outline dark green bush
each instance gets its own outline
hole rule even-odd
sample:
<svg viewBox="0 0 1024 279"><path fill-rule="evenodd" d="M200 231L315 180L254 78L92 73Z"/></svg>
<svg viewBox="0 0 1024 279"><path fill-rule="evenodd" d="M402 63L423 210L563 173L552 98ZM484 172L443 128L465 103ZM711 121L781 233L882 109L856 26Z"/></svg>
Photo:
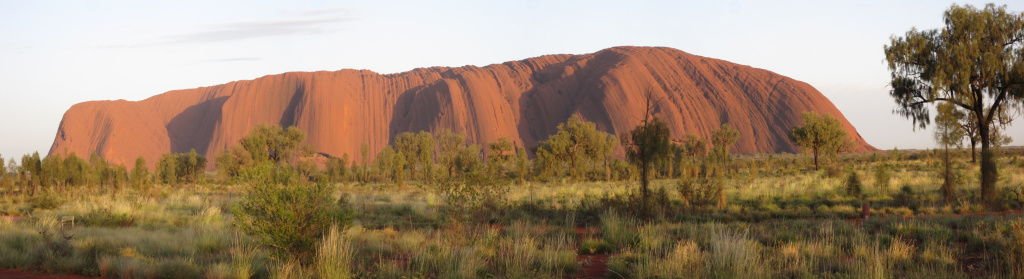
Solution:
<svg viewBox="0 0 1024 279"><path fill-rule="evenodd" d="M469 214L481 216L485 215L489 215L499 211L504 208L507 204L508 193L510 189L508 184L502 183L497 183L491 180L487 176L474 172L469 172L463 178L451 177L438 180L428 189L442 198L446 210L459 215Z"/></svg>
<svg viewBox="0 0 1024 279"><path fill-rule="evenodd" d="M904 185L900 190L894 197L894 201L897 205L902 206L906 206L912 210L916 211L920 208L920 203L918 195L910 185Z"/></svg>
<svg viewBox="0 0 1024 279"><path fill-rule="evenodd" d="M875 167L874 179L875 187L880 190L887 189L890 184L892 174L891 167L887 164L882 164Z"/></svg>
<svg viewBox="0 0 1024 279"><path fill-rule="evenodd" d="M41 194L34 197L30 199L30 204L31 208L36 209L45 209L43 210L55 209L61 205L62 201L55 196L44 190Z"/></svg>
<svg viewBox="0 0 1024 279"><path fill-rule="evenodd" d="M1008 210L1020 208L1024 203L1024 195L1022 193L1020 188L1005 187L1000 189L998 194L996 198L996 204L1000 210Z"/></svg>
<svg viewBox="0 0 1024 279"><path fill-rule="evenodd" d="M89 212L81 218L83 224L88 226L111 227L129 227L135 224L135 218L127 213L113 213L110 209L103 209L93 210Z"/></svg>
<svg viewBox="0 0 1024 279"><path fill-rule="evenodd" d="M856 171L851 171L850 175L847 178L845 183L846 195L853 197L861 197L863 194L863 185Z"/></svg>
<svg viewBox="0 0 1024 279"><path fill-rule="evenodd" d="M608 253L612 251L612 246L606 242L602 239L587 239L582 242L579 249L579 254L583 255L592 254L597 254Z"/></svg>
<svg viewBox="0 0 1024 279"><path fill-rule="evenodd" d="M724 192L724 186L723 177L711 173L707 165L702 165L697 177L693 178L682 178L676 187L678 191L685 207L690 207L699 209L714 205L721 209L725 207L726 202Z"/></svg>
<svg viewBox="0 0 1024 279"><path fill-rule="evenodd" d="M332 195L333 189L326 184L319 183L308 185L297 184L287 185L280 185L274 182L272 165L264 165L253 171L249 181L252 187L244 198L230 209L236 217L235 223L242 231L258 240L262 244L272 248L282 256L289 255L301 261L307 261L315 250L315 244L332 225L343 227L349 224L353 216L346 199L335 201Z"/></svg>

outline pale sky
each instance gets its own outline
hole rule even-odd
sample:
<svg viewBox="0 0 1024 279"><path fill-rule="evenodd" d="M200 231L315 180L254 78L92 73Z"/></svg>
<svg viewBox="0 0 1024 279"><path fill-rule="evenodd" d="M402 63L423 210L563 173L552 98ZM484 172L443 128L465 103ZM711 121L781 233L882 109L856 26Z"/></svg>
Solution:
<svg viewBox="0 0 1024 279"><path fill-rule="evenodd" d="M883 47L892 35L902 35L912 27L931 29L940 27L943 13L953 2L927 1L465 1L14 1L0 0L0 154L7 159L36 151L46 155L64 112L75 103L93 100L139 100L171 90L208 86L293 71L332 71L349 68L394 73L427 66L481 66L549 54L584 54L615 46L666 46L694 54L765 69L811 84L829 98L869 143L880 149L915 149L936 147L930 129L914 131L912 122L891 113L895 105L888 95L889 72L884 61ZM1024 144L1024 120L1019 117L1006 133L1015 138L1013 145ZM1014 12L1024 11L1024 2L1004 3ZM971 2L981 8L985 2Z"/></svg>

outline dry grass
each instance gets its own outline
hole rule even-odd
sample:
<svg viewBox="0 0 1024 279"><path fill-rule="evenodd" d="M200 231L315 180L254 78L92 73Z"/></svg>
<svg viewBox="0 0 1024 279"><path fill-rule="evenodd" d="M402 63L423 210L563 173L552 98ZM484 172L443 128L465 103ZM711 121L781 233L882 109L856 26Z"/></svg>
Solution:
<svg viewBox="0 0 1024 279"><path fill-rule="evenodd" d="M1023 230L1010 224L1020 221L1020 215L940 217L932 215L979 212L974 179L962 186L958 203L946 205L939 197L937 167L926 159L891 162L852 158L865 162L847 164L863 174L883 163L895 166L890 187L881 189L867 184L863 200L842 195L842 180L812 171L772 172L766 169L753 174L741 172L725 182L729 205L724 209L697 210L673 208L649 219L636 218L602 206L600 198L626 196L635 186L635 182L541 183L510 187L508 207L463 218L446 217L439 197L415 183L400 189L387 185L342 185L335 195L346 196L357 215L353 227L332 229L321 241L314 262L303 264L273 256L234 228L229 208L242 190L238 186L202 185L183 187L156 186L144 192L128 190L113 193L84 189L54 193L62 203L56 209L25 209L29 199L17 196L0 204L3 209L31 213L31 217L16 221L0 217L0 268L34 268L42 271L75 273L116 278L156 278L168 272L191 272L205 278L314 278L411 277L446 278L564 278L583 269L574 257L582 252L580 239L593 245L608 243L612 256L609 276L640 278L802 278L824 275L842 278L963 277L1013 277L1024 273ZM1012 164L1004 157L999 187L1024 190L1024 164ZM861 202L871 202L872 217L858 226L839 219L859 218ZM904 185L915 191L917 204L899 204L896 196ZM654 189L663 186L673 190L678 180L657 180ZM965 267L965 254L980 259L970 263L986 268L974 270ZM60 221L63 216L75 216L75 227ZM676 191L668 191L669 201L680 203ZM589 227L584 235L575 234L576 227ZM62 233L72 236L66 243L58 240ZM967 169L969 177L976 177L977 168ZM50 232L49 239L39 234L43 230Z"/></svg>

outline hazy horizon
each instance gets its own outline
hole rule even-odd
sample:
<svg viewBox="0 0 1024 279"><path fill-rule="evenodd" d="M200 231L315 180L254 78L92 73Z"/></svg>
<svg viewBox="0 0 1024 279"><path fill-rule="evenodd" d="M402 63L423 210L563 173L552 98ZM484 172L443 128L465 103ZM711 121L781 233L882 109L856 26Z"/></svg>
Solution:
<svg viewBox="0 0 1024 279"><path fill-rule="evenodd" d="M162 3L109 2L0 2L0 62L0 91L5 102L0 102L0 153L6 159L37 151L44 156L49 149L64 112L76 103L94 100L140 100L172 90L202 87L294 71L334 71L344 69L365 69L387 74L434 66L482 66L550 54L583 54L621 45L672 47L689 53L764 69L810 84L831 100L868 143L880 149L922 149L935 147L931 129L915 131L912 122L890 112L896 106L888 95L889 75L882 50L891 35L900 36L912 28L931 29L940 27L943 13L953 2L892 3L879 1L805 2L766 3L742 1L694 3L661 2L623 3L599 1L550 3L541 1L486 3L466 1L440 3L349 1L344 2L308 1L295 3L186 1ZM1014 138L1012 145L1024 144L1024 119L1017 118L1006 133ZM1012 12L1024 11L1020 2L1006 6ZM967 2L980 8L986 2Z"/></svg>

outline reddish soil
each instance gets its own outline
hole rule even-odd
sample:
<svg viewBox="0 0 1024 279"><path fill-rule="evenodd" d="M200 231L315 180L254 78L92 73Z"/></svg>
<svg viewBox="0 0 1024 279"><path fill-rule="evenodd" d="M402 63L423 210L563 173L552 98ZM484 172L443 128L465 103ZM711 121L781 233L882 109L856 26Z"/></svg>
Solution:
<svg viewBox="0 0 1024 279"><path fill-rule="evenodd" d="M596 254L592 255L578 255L575 260L580 263L583 269L582 271L576 274L573 278L586 279L594 279L605 278L604 275L608 272L607 264L610 254Z"/></svg>
<svg viewBox="0 0 1024 279"><path fill-rule="evenodd" d="M610 254L596 254L592 255L577 255L576 262L580 264L582 270L576 274L574 278L582 278L589 279L604 278L605 273L608 271L607 264ZM577 243L582 243L585 239L594 237L600 233L601 229L598 227L578 227L573 230L577 236Z"/></svg>
<svg viewBox="0 0 1024 279"><path fill-rule="evenodd" d="M25 218L25 216L15 215L6 215L0 214L0 219L4 218L9 219L12 221L17 221Z"/></svg>
<svg viewBox="0 0 1024 279"><path fill-rule="evenodd" d="M40 273L31 271L18 270L12 269L0 269L0 278L7 279L90 279L95 277L89 277L78 275L61 275Z"/></svg>
<svg viewBox="0 0 1024 279"><path fill-rule="evenodd" d="M1020 215L1024 214L1024 210L1020 209L1015 210L1002 211L986 212L979 212L963 214L931 214L925 215L903 216L894 216L903 219L917 219L922 218L941 217L945 216L954 217L965 217L969 216L978 217L988 215L1002 216L1011 215ZM865 219L857 218L855 219L844 219L845 222L849 223L860 226ZM868 217L871 218L883 218L881 217Z"/></svg>
<svg viewBox="0 0 1024 279"><path fill-rule="evenodd" d="M171 91L139 101L93 101L76 104L65 113L48 154L73 152L80 157L95 153L112 163L130 165L141 155L152 169L162 154L169 152L187 152L192 149L212 160L220 151L237 143L250 129L259 124L294 126L307 133L306 143L325 155L359 154L361 143L368 143L372 157L401 132L449 130L465 133L469 143L493 142L505 136L520 146L533 146L557 131L556 126L575 113L596 124L597 128L617 136L634 128L640 122L649 88L653 99L660 100L653 113L667 122L675 140L690 132L706 139L723 123L728 123L742 135L733 150L740 153L769 153L798 151L788 138L790 128L800 123L801 112L812 111L837 117L855 143L856 151L873 151L841 113L825 96L808 84L769 71L662 47L615 47L589 54L575 55L549 55L485 66L434 67L384 75L366 70L343 70L332 72L292 72L207 87ZM615 156L624 155L620 146Z"/></svg>
<svg viewBox="0 0 1024 279"><path fill-rule="evenodd" d="M580 242L587 237L593 236L598 234L602 231L600 227L578 227L573 230L574 231L578 238Z"/></svg>

